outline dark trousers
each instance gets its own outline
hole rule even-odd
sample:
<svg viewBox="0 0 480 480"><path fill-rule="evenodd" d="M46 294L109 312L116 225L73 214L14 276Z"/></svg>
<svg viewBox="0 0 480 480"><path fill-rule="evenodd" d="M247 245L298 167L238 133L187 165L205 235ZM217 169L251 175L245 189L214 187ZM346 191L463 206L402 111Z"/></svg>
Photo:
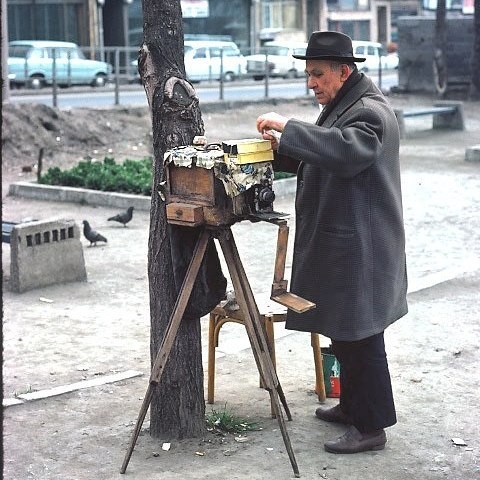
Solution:
<svg viewBox="0 0 480 480"><path fill-rule="evenodd" d="M353 424L360 432L366 433L396 424L396 414L385 348L383 332L376 335L357 341L338 341L332 340L332 350L340 364L340 408L353 419Z"/></svg>

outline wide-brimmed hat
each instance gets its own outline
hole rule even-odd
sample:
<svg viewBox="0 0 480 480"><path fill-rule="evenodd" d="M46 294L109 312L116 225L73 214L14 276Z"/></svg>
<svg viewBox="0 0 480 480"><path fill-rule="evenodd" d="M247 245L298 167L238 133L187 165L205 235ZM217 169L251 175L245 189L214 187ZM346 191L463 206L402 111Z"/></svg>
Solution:
<svg viewBox="0 0 480 480"><path fill-rule="evenodd" d="M331 31L318 31L312 33L309 40L305 55L293 55L294 58L306 60L308 59L329 60L344 62L363 62L367 59L359 57L354 57L353 54L352 39L347 35L339 32Z"/></svg>

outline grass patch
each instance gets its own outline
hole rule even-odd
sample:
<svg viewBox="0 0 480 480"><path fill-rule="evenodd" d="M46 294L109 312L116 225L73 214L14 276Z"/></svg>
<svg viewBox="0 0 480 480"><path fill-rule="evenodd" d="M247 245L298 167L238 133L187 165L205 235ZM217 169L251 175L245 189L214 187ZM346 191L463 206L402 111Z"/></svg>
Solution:
<svg viewBox="0 0 480 480"><path fill-rule="evenodd" d="M223 411L216 411L213 408L211 412L206 414L207 429L210 431L220 433L232 433L236 434L251 431L261 430L258 424L237 416L230 412L225 405Z"/></svg>
<svg viewBox="0 0 480 480"><path fill-rule="evenodd" d="M36 391L29 383L24 389L18 390L14 390L13 394L14 398L18 398L21 394L22 395L35 392Z"/></svg>

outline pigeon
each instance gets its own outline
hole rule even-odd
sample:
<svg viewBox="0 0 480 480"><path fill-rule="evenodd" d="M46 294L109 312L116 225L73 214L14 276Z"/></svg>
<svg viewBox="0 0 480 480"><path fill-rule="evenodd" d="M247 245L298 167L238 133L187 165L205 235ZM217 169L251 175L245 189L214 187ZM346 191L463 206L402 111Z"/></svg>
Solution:
<svg viewBox="0 0 480 480"><path fill-rule="evenodd" d="M123 224L124 228L128 222L132 219L134 207L130 206L127 210L127 211L120 213L112 217L108 218L108 221L115 221Z"/></svg>
<svg viewBox="0 0 480 480"><path fill-rule="evenodd" d="M97 241L98 242L103 242L107 243L107 239L99 233L91 228L91 227L88 221L84 220L83 221L83 226L84 224L83 232L86 239L90 241L90 246L96 246Z"/></svg>
<svg viewBox="0 0 480 480"><path fill-rule="evenodd" d="M226 295L225 300L221 302L221 306L226 310L232 311L236 311L240 309L240 307L237 302L236 299L235 292L236 291L232 290L226 293Z"/></svg>

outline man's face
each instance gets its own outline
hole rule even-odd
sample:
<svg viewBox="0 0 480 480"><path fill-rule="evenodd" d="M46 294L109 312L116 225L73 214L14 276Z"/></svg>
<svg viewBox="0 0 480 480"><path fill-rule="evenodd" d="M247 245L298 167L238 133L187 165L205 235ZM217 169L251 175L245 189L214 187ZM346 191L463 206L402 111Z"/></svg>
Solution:
<svg viewBox="0 0 480 480"><path fill-rule="evenodd" d="M307 84L308 88L312 89L319 104L325 105L331 102L335 97L349 75L349 69L347 65L338 65L338 68L332 70L331 61L327 60L306 60L306 67L305 71L307 76Z"/></svg>

